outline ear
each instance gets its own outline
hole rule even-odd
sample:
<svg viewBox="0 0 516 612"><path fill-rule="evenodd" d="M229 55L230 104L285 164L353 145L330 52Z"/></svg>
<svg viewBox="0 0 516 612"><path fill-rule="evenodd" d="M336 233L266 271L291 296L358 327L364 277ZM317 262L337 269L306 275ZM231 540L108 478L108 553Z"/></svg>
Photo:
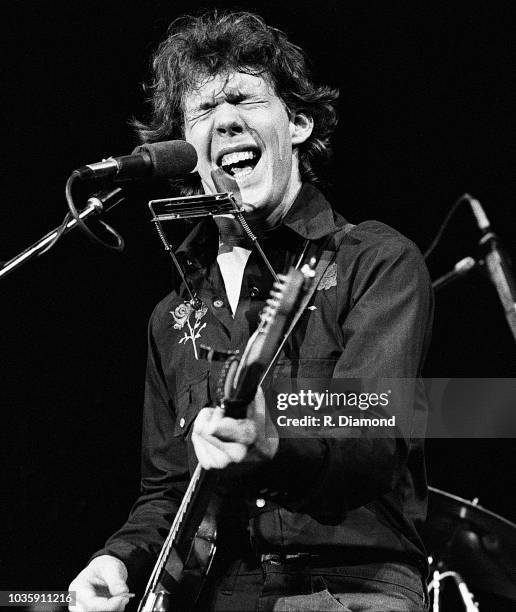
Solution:
<svg viewBox="0 0 516 612"><path fill-rule="evenodd" d="M313 130L314 124L313 118L308 114L301 112L295 112L290 121L290 125L292 145L298 145L304 143L310 136Z"/></svg>

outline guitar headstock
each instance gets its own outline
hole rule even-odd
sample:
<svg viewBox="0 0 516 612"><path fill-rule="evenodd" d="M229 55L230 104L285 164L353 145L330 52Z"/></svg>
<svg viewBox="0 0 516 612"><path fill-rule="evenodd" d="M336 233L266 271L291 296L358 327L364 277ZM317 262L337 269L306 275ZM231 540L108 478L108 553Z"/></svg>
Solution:
<svg viewBox="0 0 516 612"><path fill-rule="evenodd" d="M273 325L277 316L283 316L288 317L293 310L297 301L305 280L303 273L296 269L292 268L287 274L278 274L278 281L275 281L260 317L260 325L263 326L262 333L267 331L270 326Z"/></svg>
<svg viewBox="0 0 516 612"><path fill-rule="evenodd" d="M261 314L261 319L260 326L264 326L262 333L269 327L274 324L276 317L292 318L295 314L297 305L308 288L315 274L314 268L316 260L312 260L309 264L305 264L300 270L292 267L287 274L279 274L278 279L274 284L264 309Z"/></svg>

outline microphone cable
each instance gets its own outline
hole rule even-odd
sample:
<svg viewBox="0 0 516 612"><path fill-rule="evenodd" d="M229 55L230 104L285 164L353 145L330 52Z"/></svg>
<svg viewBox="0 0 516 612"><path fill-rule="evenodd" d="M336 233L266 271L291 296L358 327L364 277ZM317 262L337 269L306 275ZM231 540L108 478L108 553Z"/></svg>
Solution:
<svg viewBox="0 0 516 612"><path fill-rule="evenodd" d="M426 260L433 252L440 241L445 230L449 222L461 204L468 201L468 194L462 194L459 198L453 205L448 212L437 233L430 245L427 249L423 254L423 258Z"/></svg>
<svg viewBox="0 0 516 612"><path fill-rule="evenodd" d="M101 225L105 228L107 232L115 237L115 243L113 244L103 240L92 231L88 227L81 217L81 213L77 209L73 199L72 190L73 184L78 177L77 171L74 171L67 181L65 188L65 196L69 210L65 215L60 225L56 228L54 236L47 246L36 255L40 256L48 252L61 238L69 227L70 223L74 220L78 227L87 237L91 241L95 243L100 244L107 249L117 252L121 252L124 248L125 244L122 236L117 231L102 220L98 220ZM121 188L117 188L98 192L90 197L87 202L91 206L102 212L104 203L121 192ZM125 196L120 196L117 200L109 205L108 209L110 209L122 201Z"/></svg>
<svg viewBox="0 0 516 612"><path fill-rule="evenodd" d="M72 216L81 230L91 241L104 247L109 250L117 252L121 252L125 246L123 237L117 231L102 220L98 220L105 230L115 238L115 244L111 244L98 236L86 225L75 206L72 194L72 188L73 184L80 176L78 170L74 170L66 182L65 191L66 200L68 205L69 211L68 215ZM97 198L100 209L103 203L101 198ZM122 196L113 206L121 201L123 198ZM118 189L114 191L117 193L121 190Z"/></svg>

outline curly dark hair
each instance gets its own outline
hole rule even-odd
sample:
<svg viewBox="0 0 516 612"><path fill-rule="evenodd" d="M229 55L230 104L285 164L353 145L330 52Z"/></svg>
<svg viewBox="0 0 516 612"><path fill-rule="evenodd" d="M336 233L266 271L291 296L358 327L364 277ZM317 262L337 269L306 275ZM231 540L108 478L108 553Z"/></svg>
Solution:
<svg viewBox="0 0 516 612"><path fill-rule="evenodd" d="M152 116L147 124L135 120L134 125L142 142L154 142L183 137L184 124L183 111L184 96L199 84L200 79L217 74L227 74L234 71L266 76L290 112L303 112L314 119L314 128L310 138L299 147L300 170L303 180L315 182L317 178L312 163L326 160L331 156L330 137L337 123L336 103L339 91L327 86L315 86L312 81L306 56L300 48L289 41L285 33L266 24L260 16L249 12L230 12L210 11L198 16L184 16L173 21L169 28L167 37L156 50L152 61L154 78L149 87L151 92Z"/></svg>

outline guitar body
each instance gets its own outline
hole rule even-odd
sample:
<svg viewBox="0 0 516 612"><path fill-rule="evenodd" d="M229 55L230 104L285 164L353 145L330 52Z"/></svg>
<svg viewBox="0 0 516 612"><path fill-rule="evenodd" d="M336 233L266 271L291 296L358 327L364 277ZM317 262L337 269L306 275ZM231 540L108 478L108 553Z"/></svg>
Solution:
<svg viewBox="0 0 516 612"><path fill-rule="evenodd" d="M216 551L218 503L216 496L214 495L195 534L191 548L184 563L173 548L164 570L173 578L173 582L167 584L167 607L163 607L163 611L172 610L176 612L191 610L195 605L198 597L202 590L208 576ZM162 612L162 611L153 609L153 612Z"/></svg>

